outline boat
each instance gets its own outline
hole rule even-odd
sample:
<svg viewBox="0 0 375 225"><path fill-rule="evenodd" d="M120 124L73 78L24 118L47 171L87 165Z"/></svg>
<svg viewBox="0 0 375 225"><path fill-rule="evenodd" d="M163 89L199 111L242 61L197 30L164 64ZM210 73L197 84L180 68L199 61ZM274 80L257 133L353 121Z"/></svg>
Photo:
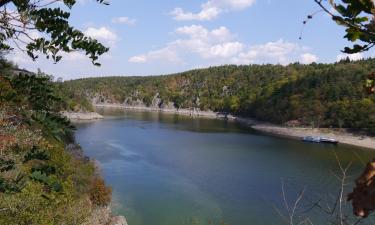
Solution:
<svg viewBox="0 0 375 225"><path fill-rule="evenodd" d="M336 144L338 144L338 141L336 139L332 138L328 138L322 137L320 141L323 143Z"/></svg>
<svg viewBox="0 0 375 225"><path fill-rule="evenodd" d="M336 144L339 142L336 139L332 138L323 137L317 136L306 136L301 139L306 142L321 143Z"/></svg>
<svg viewBox="0 0 375 225"><path fill-rule="evenodd" d="M320 143L320 138L318 137L310 136L306 136L301 140L308 142Z"/></svg>

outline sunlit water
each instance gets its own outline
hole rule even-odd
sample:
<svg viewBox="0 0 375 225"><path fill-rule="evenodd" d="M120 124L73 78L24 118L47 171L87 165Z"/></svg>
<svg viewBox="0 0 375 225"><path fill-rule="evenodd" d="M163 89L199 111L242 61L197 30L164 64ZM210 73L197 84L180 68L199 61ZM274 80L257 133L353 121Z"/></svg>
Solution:
<svg viewBox="0 0 375 225"><path fill-rule="evenodd" d="M206 224L210 221L225 221L233 225L272 224L282 224L282 218L278 212L285 214L281 186L285 183L286 198L291 202L301 189L307 188L299 212L308 209L310 204L321 199L334 199L339 190L339 181L333 174L339 171L335 151L343 166L353 160L349 175L357 176L363 167L361 160L365 162L375 156L374 152L343 145L338 146L306 143L296 140L285 139L257 133L237 123L219 120L197 119L182 116L152 112L127 112L120 110L100 110L106 117L101 121L77 124L77 140L84 149L86 154L100 162L106 182L113 187L113 201L115 212L126 216L130 225L178 225L199 223ZM310 213L317 224L322 224L322 213L315 209Z"/></svg>

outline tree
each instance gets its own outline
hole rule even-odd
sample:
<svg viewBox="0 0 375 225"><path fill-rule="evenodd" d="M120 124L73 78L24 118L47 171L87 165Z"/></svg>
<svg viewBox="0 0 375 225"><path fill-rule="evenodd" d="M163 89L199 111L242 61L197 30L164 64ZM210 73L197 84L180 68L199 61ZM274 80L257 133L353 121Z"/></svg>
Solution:
<svg viewBox="0 0 375 225"><path fill-rule="evenodd" d="M346 27L346 35L343 37L352 42L356 42L353 47L347 47L342 51L345 53L352 54L367 51L375 46L375 5L373 0L341 0L338 5L335 0L328 0L329 5L331 5L335 11L335 12L330 11L324 3L328 1L318 0L314 0L322 9L325 12L329 14L336 23ZM368 163L367 167L361 176L356 181L356 185L352 193L348 194L348 200L352 201L353 210L354 214L360 217L366 217L375 210L375 203L373 194L375 190L375 161ZM365 85L368 93L374 93L375 83L375 78L374 74L369 75ZM368 106L368 101L364 101L364 105ZM308 19L313 18L310 15ZM366 117L367 116L361 115L360 116Z"/></svg>
<svg viewBox="0 0 375 225"><path fill-rule="evenodd" d="M69 24L70 11L76 3L76 0L47 0L43 1L19 0L0 0L0 51L7 51L11 50L15 47L28 54L34 60L38 58L40 53L45 55L47 59L51 59L55 62L60 61L62 57L61 52L83 51L90 58L94 65L100 65L97 61L99 56L110 50L94 39L86 36L80 30L76 29ZM103 0L95 0L100 4L109 5ZM41 37L35 38L35 32Z"/></svg>
<svg viewBox="0 0 375 225"><path fill-rule="evenodd" d="M375 46L375 4L373 0L341 0L337 5L337 0L314 0L320 7L323 11L330 15L335 22L340 25L346 27L346 35L343 37L348 40L357 43L352 47L345 47L343 51L344 53L351 54L367 51ZM374 74L370 74L366 82L365 86L368 93L375 93L375 78ZM328 9L329 4L334 10L334 11ZM313 15L309 15L308 20L313 18ZM303 23L306 24L307 20Z"/></svg>
<svg viewBox="0 0 375 225"><path fill-rule="evenodd" d="M350 54L366 51L375 46L375 22L374 18L375 12L375 6L373 0L346 0L338 1L341 3L337 3L337 0L314 0L322 9L322 10L330 15L335 22L342 26L346 27L346 35L343 37L352 42L358 42L352 47L346 47L343 52ZM334 11L327 9L329 4L334 10ZM308 19L312 19L312 15L308 15Z"/></svg>

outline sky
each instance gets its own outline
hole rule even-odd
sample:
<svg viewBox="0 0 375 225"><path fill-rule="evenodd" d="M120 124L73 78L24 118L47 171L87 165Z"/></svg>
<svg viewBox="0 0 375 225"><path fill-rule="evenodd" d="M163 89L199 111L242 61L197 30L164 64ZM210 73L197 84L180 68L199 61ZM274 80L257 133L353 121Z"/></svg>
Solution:
<svg viewBox="0 0 375 225"><path fill-rule="evenodd" d="M110 6L101 5L92 0L79 0L72 10L70 20L72 25L81 30L87 35L97 39L110 48L110 51L100 58L101 67L93 66L90 60L83 54L79 52L64 54L63 60L56 64L48 60L41 58L34 62L19 50L7 56L20 67L35 71L39 68L43 71L56 77L61 77L65 80L87 77L112 76L157 75L174 73L199 68L228 64L286 64L296 62L307 64L314 62L323 63L329 63L334 62L346 56L341 51L344 47L353 45L344 39L344 28L339 26L323 13L316 14L303 29L302 40L299 39L303 22L309 14L316 12L320 8L311 0L156 0L109 0ZM349 55L353 60L375 56L374 50L364 54Z"/></svg>

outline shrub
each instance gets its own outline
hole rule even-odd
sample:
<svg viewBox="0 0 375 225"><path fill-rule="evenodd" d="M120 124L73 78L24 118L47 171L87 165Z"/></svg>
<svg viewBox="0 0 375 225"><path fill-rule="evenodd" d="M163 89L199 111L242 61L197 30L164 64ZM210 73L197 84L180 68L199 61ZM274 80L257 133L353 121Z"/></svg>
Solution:
<svg viewBox="0 0 375 225"><path fill-rule="evenodd" d="M110 203L111 199L112 190L110 187L106 186L104 181L102 178L96 177L95 177L92 182L91 187L89 193L91 201L96 205L101 206L106 206Z"/></svg>

